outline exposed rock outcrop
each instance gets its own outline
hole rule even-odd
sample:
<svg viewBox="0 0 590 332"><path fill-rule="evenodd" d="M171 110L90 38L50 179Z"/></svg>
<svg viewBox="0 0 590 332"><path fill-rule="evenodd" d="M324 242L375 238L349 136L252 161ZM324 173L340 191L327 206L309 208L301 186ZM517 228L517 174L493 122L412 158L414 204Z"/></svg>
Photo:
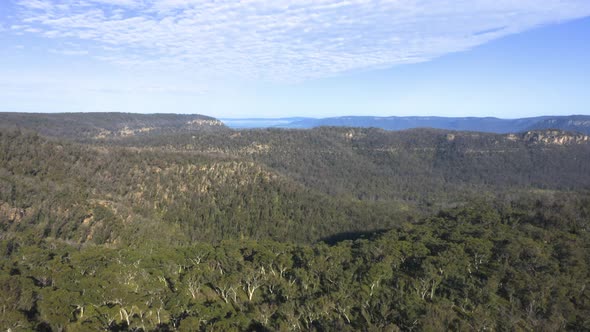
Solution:
<svg viewBox="0 0 590 332"><path fill-rule="evenodd" d="M590 136L581 134L574 133L570 133L558 130L542 130L537 131L528 131L523 134L522 138L525 142L539 144L563 145L580 144L590 143ZM510 136L506 138L511 139Z"/></svg>

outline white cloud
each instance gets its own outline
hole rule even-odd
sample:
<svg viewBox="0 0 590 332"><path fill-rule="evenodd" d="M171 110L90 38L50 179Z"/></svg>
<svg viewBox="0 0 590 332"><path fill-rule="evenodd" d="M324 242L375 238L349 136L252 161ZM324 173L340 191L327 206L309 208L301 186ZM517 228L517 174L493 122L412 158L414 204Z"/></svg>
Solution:
<svg viewBox="0 0 590 332"><path fill-rule="evenodd" d="M139 6L143 3L142 2L141 0L91 0L90 2L109 5L118 6L123 6L134 7Z"/></svg>
<svg viewBox="0 0 590 332"><path fill-rule="evenodd" d="M179 85L175 84L148 82L126 82L123 80L119 82L115 82L101 78L71 78L49 77L42 75L9 75L4 77L0 77L0 86L3 92L18 93L24 93L31 96L31 91L47 93L48 94L58 94L71 93L83 95L96 94L103 96L107 94L148 96L156 95L179 96L195 96L202 95L208 92L210 88L205 85L201 85L183 82Z"/></svg>
<svg viewBox="0 0 590 332"><path fill-rule="evenodd" d="M96 58L124 65L182 68L203 75L285 81L290 81L329 76L348 71L387 67L424 61L449 53L466 50L494 39L546 24L560 22L590 15L590 0L423 0L294 0L286 1L246 0L242 1L224 0L213 1L191 0L17 0L23 21L10 27L16 31L33 33L52 38L65 38L96 43L103 49L113 50Z"/></svg>
<svg viewBox="0 0 590 332"><path fill-rule="evenodd" d="M30 9L34 9L47 10L51 9L52 5L51 2L43 0L19 0L18 3L20 5Z"/></svg>
<svg viewBox="0 0 590 332"><path fill-rule="evenodd" d="M113 87L105 88L101 88L89 90L90 91L100 93L128 94L147 95L159 94L168 95L186 95L191 96L202 95L209 91L205 86L185 86L181 87L177 86L173 86L147 85L140 85L138 86L129 87L123 88L111 88Z"/></svg>

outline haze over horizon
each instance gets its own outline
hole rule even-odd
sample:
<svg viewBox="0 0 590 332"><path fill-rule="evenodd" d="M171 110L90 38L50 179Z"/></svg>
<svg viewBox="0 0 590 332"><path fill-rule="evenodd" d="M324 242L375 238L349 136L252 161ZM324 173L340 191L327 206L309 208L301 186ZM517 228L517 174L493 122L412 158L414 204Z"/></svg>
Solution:
<svg viewBox="0 0 590 332"><path fill-rule="evenodd" d="M98 0L73 2L61 0L8 0L0 3L0 99L4 102L2 112L92 112L199 113L221 118L331 117L348 115L393 116L463 116L513 118L547 115L589 114L590 58L590 2L584 1L427 1L275 1L271 3L255 0L245 2L181 0Z"/></svg>

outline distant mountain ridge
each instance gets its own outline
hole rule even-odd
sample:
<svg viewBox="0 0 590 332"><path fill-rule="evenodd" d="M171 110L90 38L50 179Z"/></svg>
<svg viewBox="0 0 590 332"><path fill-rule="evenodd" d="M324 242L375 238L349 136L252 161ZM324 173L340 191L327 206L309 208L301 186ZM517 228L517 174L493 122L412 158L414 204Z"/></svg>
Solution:
<svg viewBox="0 0 590 332"><path fill-rule="evenodd" d="M428 128L448 130L482 132L504 134L553 129L590 135L590 115L547 116L513 119L503 119L491 117L464 117L396 116L386 117L364 116L347 116L323 118L308 118L304 117L220 119L199 114L154 114L120 113L22 113L0 112L0 129L19 129L35 131L44 136L81 139L90 139L111 138L155 134L187 133L213 130L270 128L307 129L321 127L343 127L376 128L393 131L420 128Z"/></svg>
<svg viewBox="0 0 590 332"><path fill-rule="evenodd" d="M125 113L22 113L0 113L0 129L18 129L31 130L45 136L66 138L85 139L92 139L124 137L157 133L168 133L191 132L226 128L222 122L212 117L196 114L147 114Z"/></svg>
<svg viewBox="0 0 590 332"><path fill-rule="evenodd" d="M514 133L532 130L555 129L579 132L585 134L590 134L590 115L572 115L570 116L547 116L513 119L503 119L491 117L460 117L400 116L383 117L365 116L347 116L313 119L315 118L306 118L272 125L273 127L303 129L325 126L350 127L373 127L388 130L400 130L418 128L431 128L464 131L472 131L496 133ZM260 119L259 127L268 127L265 123L272 123L271 119ZM225 120L227 125L231 127L238 119L232 119L232 121ZM255 127L255 122L251 120L248 127Z"/></svg>

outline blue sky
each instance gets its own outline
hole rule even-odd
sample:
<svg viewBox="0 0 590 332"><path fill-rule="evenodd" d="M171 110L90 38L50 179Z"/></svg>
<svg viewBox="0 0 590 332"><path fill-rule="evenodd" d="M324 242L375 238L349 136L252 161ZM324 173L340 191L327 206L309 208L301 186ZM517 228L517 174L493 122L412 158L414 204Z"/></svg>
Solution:
<svg viewBox="0 0 590 332"><path fill-rule="evenodd" d="M590 0L448 0L288 0L203 1L198 0L4 0L0 2L0 98L3 111L44 112L84 112L107 111L153 113L198 113L221 117L261 117L365 115L389 116L394 115L487 116L507 118L547 115L590 114Z"/></svg>

